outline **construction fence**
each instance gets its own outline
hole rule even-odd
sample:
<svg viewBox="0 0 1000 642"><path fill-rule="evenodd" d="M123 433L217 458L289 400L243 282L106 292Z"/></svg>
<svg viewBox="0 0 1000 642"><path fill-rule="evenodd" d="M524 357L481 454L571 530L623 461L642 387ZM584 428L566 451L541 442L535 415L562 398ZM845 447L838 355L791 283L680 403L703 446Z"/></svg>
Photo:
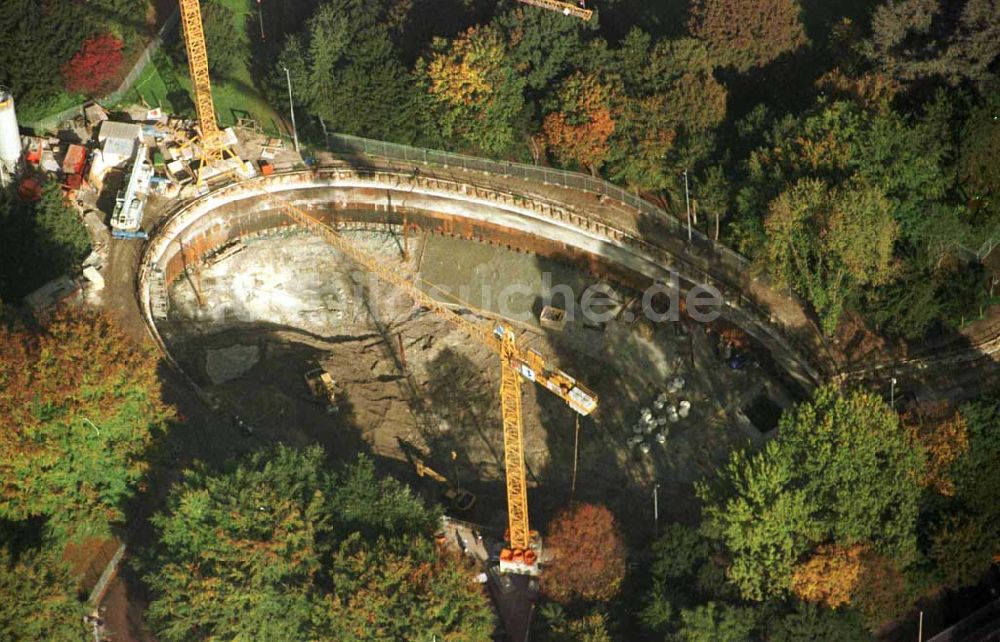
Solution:
<svg viewBox="0 0 1000 642"><path fill-rule="evenodd" d="M156 35L139 55L132 68L115 91L101 98L94 99L98 103L105 106L114 106L121 102L133 86L162 45L165 37L171 34L177 27L179 20L179 9L175 9L158 31ZM60 112L32 122L21 121L19 125L33 130L37 134L58 129L63 122L74 119L84 114L84 102Z"/></svg>
<svg viewBox="0 0 1000 642"><path fill-rule="evenodd" d="M397 160L412 164L416 163L440 166L560 186L569 189L586 191L618 201L665 226L671 232L680 235L686 235L688 230L684 223L655 205L634 193L612 184L605 180L577 172L553 168L506 161L498 161L437 150L432 150L341 134L328 134L327 139L329 149L335 153L350 154L355 153ZM723 245L713 241L698 229L691 228L692 242L700 248L709 247L734 268L740 270L749 269L749 260Z"/></svg>

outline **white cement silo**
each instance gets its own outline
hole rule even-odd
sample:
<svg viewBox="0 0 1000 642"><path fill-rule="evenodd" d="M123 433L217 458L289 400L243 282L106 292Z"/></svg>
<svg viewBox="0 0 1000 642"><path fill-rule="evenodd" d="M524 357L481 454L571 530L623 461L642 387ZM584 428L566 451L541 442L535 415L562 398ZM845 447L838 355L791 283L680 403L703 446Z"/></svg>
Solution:
<svg viewBox="0 0 1000 642"><path fill-rule="evenodd" d="M1 172L6 178L16 172L20 163L22 149L20 135L15 112L13 96L8 88L0 86L0 163L3 167Z"/></svg>

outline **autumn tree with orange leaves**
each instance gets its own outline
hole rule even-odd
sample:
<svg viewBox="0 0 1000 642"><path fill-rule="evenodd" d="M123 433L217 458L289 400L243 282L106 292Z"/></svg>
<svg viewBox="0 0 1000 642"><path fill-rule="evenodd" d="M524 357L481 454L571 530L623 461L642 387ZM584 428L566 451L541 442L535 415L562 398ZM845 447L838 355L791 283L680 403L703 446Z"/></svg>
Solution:
<svg viewBox="0 0 1000 642"><path fill-rule="evenodd" d="M950 476L950 468L967 450L969 446L968 429L965 421L959 412L953 410L944 402L928 402L920 405L904 417L904 421L917 443L921 445L926 455L927 464L922 482L936 493L946 496L954 495L954 484Z"/></svg>
<svg viewBox="0 0 1000 642"><path fill-rule="evenodd" d="M712 63L705 43L689 38L653 42L652 37L637 29L629 33L615 54L621 82L614 134L610 142L607 173L614 181L622 181L631 188L665 197L668 201L683 194L680 178L685 169L691 169L706 158L714 143L713 131L725 119L727 95L725 87L714 78Z"/></svg>
<svg viewBox="0 0 1000 642"><path fill-rule="evenodd" d="M151 350L134 344L107 318L80 311L57 312L42 328L0 327L0 469L0 518L14 521L45 516L55 533L80 535L105 532L109 524L123 520L123 502L132 495L146 472L148 451L175 411L163 403L156 371L158 359Z"/></svg>
<svg viewBox="0 0 1000 642"><path fill-rule="evenodd" d="M730 65L742 71L768 64L782 54L799 48L808 42L800 18L801 8L797 0L693 0L690 6L689 29L692 35L707 42L719 64Z"/></svg>
<svg viewBox="0 0 1000 642"><path fill-rule="evenodd" d="M513 144L515 136L514 123L524 109L524 80L516 73L507 59L506 44L499 29L491 26L469 28L466 32L450 42L442 38L435 39L430 56L417 64L417 75L424 81L444 137L461 143L470 144L488 153L497 154L504 152Z"/></svg>
<svg viewBox="0 0 1000 642"><path fill-rule="evenodd" d="M797 566L792 576L792 591L805 601L819 603L832 608L836 608L850 602L852 594L856 589L862 570L862 556L865 548L861 545L846 547L835 545L826 545L820 547L805 561Z"/></svg>
<svg viewBox="0 0 1000 642"><path fill-rule="evenodd" d="M544 570L542 590L554 600L563 603L578 599L597 601L607 601L618 593L625 574L625 547L617 524L611 512L603 505L581 504L561 512L551 523L545 545L554 559Z"/></svg>
<svg viewBox="0 0 1000 642"><path fill-rule="evenodd" d="M615 128L615 120L612 110L613 93L611 87L594 75L577 72L562 82L556 92L558 109L547 115L542 123L546 144L560 162L567 165L575 164L586 168L595 174L609 154L608 142Z"/></svg>

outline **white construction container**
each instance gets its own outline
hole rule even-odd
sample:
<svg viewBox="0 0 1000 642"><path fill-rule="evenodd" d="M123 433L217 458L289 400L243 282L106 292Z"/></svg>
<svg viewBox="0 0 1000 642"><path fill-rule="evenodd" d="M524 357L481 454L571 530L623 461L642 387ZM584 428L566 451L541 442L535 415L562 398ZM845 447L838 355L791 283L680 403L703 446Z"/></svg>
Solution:
<svg viewBox="0 0 1000 642"><path fill-rule="evenodd" d="M12 93L8 88L0 86L0 162L3 166L2 173L7 176L14 174L17 170L21 159L22 149Z"/></svg>

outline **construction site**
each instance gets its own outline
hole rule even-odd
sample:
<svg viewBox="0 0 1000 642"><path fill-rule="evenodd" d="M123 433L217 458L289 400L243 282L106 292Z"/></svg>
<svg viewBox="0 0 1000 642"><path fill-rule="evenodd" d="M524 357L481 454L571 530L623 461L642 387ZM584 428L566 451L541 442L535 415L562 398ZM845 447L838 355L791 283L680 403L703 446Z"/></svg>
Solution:
<svg viewBox="0 0 1000 642"><path fill-rule="evenodd" d="M156 323L166 346L182 368L212 397L237 410L259 438L324 444L330 452L351 455L359 442L376 455L405 461L404 441L424 454L427 465L480 495L475 514L462 517L504 531L504 451L500 395L501 363L492 350L413 302L406 293L371 277L319 239L297 229L262 230L240 239L222 260L208 260L167 286L168 313ZM761 439L769 425L755 427L744 412L761 398L787 400L779 384L751 361L738 370L728 365L719 336L696 324L610 321L597 328L579 317L559 330L544 328L538 319L544 297L543 274L551 274L552 286L569 285L577 293L599 280L568 266L501 247L444 236L420 235L409 240L409 255L404 259L400 233L345 226L343 237L420 283L467 294L480 305L463 313L465 320L488 326L503 319L517 330L519 346L536 349L596 392L601 410L580 420L579 453L575 461L576 414L547 393L525 385L522 412L527 482L537 520L571 499L576 464L576 497L603 501L652 524L651 487L661 484L664 519L675 522L691 515L692 482L705 476L736 447ZM305 374L317 368L330 375L334 389L329 395L311 392ZM513 284L523 286L505 302L482 299ZM628 289L611 287L608 292L622 302L633 294ZM514 322L497 314L500 306L528 322Z"/></svg>
<svg viewBox="0 0 1000 642"><path fill-rule="evenodd" d="M81 297L108 310L137 335L152 337L172 371L200 402L184 409L203 425L244 441L233 452L269 443L322 444L334 457L348 460L361 450L444 506L449 516L487 540L477 553L466 547L472 535L458 535L462 550L502 573L535 577L544 567L546 552L536 533L555 512L575 500L601 502L612 509L630 537L644 542L667 522L694 522L698 512L692 483L709 475L736 448L765 442L781 414L816 379L809 362L743 294L770 295L738 267L725 268L709 241L677 235L677 223L605 190L589 190L515 177L510 163L495 163L486 171L354 152L341 146L301 153L296 144L264 136L249 123L221 131L216 125L197 1L180 3L198 117L194 122L138 107L121 120L95 106L60 139L26 137L21 193L31 198L44 174L56 175L84 217L95 243L82 278L36 296L34 308ZM706 287L717 294L710 321L689 313ZM204 458L197 439L176 460ZM730 270L732 282L715 279Z"/></svg>

